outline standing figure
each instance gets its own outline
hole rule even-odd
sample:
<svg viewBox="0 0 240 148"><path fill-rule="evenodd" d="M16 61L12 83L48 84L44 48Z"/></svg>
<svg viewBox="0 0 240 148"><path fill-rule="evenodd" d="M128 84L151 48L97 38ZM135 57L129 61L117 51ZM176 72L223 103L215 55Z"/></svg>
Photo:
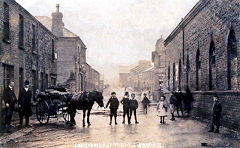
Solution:
<svg viewBox="0 0 240 148"><path fill-rule="evenodd" d="M32 114L31 104L32 100L32 92L29 87L29 81L25 81L25 87L21 89L19 95L18 99L19 111L19 115L20 121L19 126L22 126L23 118L23 116L25 116L26 122L26 126L29 126L29 118Z"/></svg>
<svg viewBox="0 0 240 148"><path fill-rule="evenodd" d="M165 96L161 96L158 102L157 107L158 115L160 118L160 123L163 123L164 125L165 121L164 122L166 115L167 117L166 111L167 113L167 108L166 101L165 103L166 97Z"/></svg>
<svg viewBox="0 0 240 148"><path fill-rule="evenodd" d="M121 101L122 105L123 103L123 122L121 123L125 124L125 117L127 114L128 124L130 124L130 115L129 114L130 110L130 106L129 93L127 92L125 92L125 94L122 100Z"/></svg>
<svg viewBox="0 0 240 148"><path fill-rule="evenodd" d="M179 108L182 114L182 116L184 116L182 104L183 98L183 94L180 90L179 92L174 93L177 95L175 95L176 97L176 104L175 104L178 117L179 117Z"/></svg>
<svg viewBox="0 0 240 148"><path fill-rule="evenodd" d="M207 132L210 132L219 133L220 121L222 109L222 106L220 102L219 103L219 98L216 94L213 98L214 103L213 101L212 112L212 122L211 129ZM216 131L214 131L214 127L216 124Z"/></svg>
<svg viewBox="0 0 240 148"><path fill-rule="evenodd" d="M116 96L116 92L112 92L111 95L111 97L108 102L106 106L106 109L110 103L110 108L109 106L110 110L110 121L109 125L112 125L112 118L114 115L115 119L115 125L117 125L117 111L119 106L119 102L117 97Z"/></svg>
<svg viewBox="0 0 240 148"><path fill-rule="evenodd" d="M170 103L169 112L170 112L172 117L171 118L170 120L175 120L174 114L176 101L176 97L174 92L172 92L170 99Z"/></svg>
<svg viewBox="0 0 240 148"><path fill-rule="evenodd" d="M16 94L15 96L14 89L14 81L9 81L9 86L6 88L5 89L3 93L3 98L6 108L5 123L6 128L9 128L10 127L13 113L15 104L17 101Z"/></svg>
<svg viewBox="0 0 240 148"><path fill-rule="evenodd" d="M187 88L186 91L186 95L184 97L184 110L186 111L188 118L190 116L190 112L192 108L192 103L194 100L191 92L189 88Z"/></svg>
<svg viewBox="0 0 240 148"><path fill-rule="evenodd" d="M145 111L146 114L147 112L147 107L149 106L150 102L148 98L147 99L147 95L148 94L144 93L144 97L142 101L144 111Z"/></svg>
<svg viewBox="0 0 240 148"><path fill-rule="evenodd" d="M131 94L130 107L130 124L131 122L132 113L134 112L135 120L135 124L138 124L139 122L138 123L137 118L136 111L138 107L138 103L136 99L135 98L135 94L133 93Z"/></svg>

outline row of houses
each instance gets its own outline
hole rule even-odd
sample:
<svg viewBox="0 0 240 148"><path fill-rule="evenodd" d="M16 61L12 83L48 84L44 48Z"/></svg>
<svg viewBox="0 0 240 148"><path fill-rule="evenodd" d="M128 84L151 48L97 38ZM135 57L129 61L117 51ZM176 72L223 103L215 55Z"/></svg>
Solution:
<svg viewBox="0 0 240 148"><path fill-rule="evenodd" d="M217 94L219 96L223 106L222 125L233 129L240 130L240 116L237 111L240 109L239 105L240 75L240 59L239 55L240 49L240 26L239 11L240 2L237 0L200 0L182 20L165 40L161 38L157 41L156 49L153 53L153 60L156 73L156 82L162 83L171 91L175 91L179 90L184 91L187 87L192 91L195 101L193 115L210 120L211 115L212 97Z"/></svg>
<svg viewBox="0 0 240 148"><path fill-rule="evenodd" d="M32 87L33 93L35 93L37 89L43 92L47 87L52 87L57 85L67 87L73 92L77 92L87 90L99 89L98 87L100 79L100 74L96 70L92 70L94 74L89 74L91 73L85 69L88 65L86 61L86 46L83 42L80 37L65 28L62 20L63 15L59 10L59 4L56 8L56 12L52 12L52 18L42 16L34 17L25 9L14 0L1 0L0 3L0 118L2 122L2 110L4 106L2 99L3 90L8 86L8 80L14 80L15 84L14 90L17 96L20 88L22 88L25 80L29 80ZM90 89L86 84L90 83L93 84ZM89 79L86 79L87 75Z"/></svg>

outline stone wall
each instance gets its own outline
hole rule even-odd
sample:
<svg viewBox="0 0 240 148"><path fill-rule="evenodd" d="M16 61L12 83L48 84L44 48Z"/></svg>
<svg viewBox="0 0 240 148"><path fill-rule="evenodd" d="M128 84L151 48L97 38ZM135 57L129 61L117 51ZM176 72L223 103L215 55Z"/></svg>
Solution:
<svg viewBox="0 0 240 148"><path fill-rule="evenodd" d="M215 46L215 51L213 55L215 56L215 63L212 67L212 94L216 91L222 91L221 98L224 103L223 112L223 125L228 127L239 128L239 117L233 112L239 110L238 90L240 89L240 75L239 77L240 69L240 28L239 10L240 2L237 0L200 0L197 4L174 30L165 41L166 51L168 59L168 64L170 68L170 83L169 87L173 90L173 63L175 63L175 76L175 88L178 88L179 80L178 73L179 59L182 66L181 70L182 74L181 81L181 88L184 89L188 86L193 91L197 90L204 92L195 94L196 99L198 115L204 117L210 117L208 109L211 103L209 103L211 96L207 93L210 89L210 66L209 57L211 44ZM236 62L232 65L231 69L237 69L237 78L232 81L235 86L230 94L228 91L228 47L230 30L233 30L236 38L237 55ZM200 60L200 69L198 73L199 82L199 87L197 87L197 50L200 50L199 62ZM189 65L188 61L189 58Z"/></svg>
<svg viewBox="0 0 240 148"><path fill-rule="evenodd" d="M2 96L4 84L4 76L3 72L4 70L4 66L12 66L14 74L12 78L15 83L15 89L16 96L18 96L19 88L19 72L21 67L23 70L23 83L25 80L29 80L34 89L40 89L42 85L41 84L41 72L44 77L44 81L45 87L52 85L54 85L53 80L51 77L52 76L56 77L56 72L57 64L55 58L55 45L57 38L47 29L39 22L26 10L15 1L13 0L0 0L0 20L4 19L3 14L3 4L6 3L9 7L9 12L10 34L10 40L7 42L3 40L3 32L2 21L0 24L0 57L0 97L2 100ZM24 24L23 28L24 32L23 47L19 48L19 15L23 15ZM35 47L34 50L32 45L33 40L33 24L35 27ZM33 71L36 71L36 77L35 81L37 86L34 86L33 78ZM54 49L54 54L52 51L52 46Z"/></svg>

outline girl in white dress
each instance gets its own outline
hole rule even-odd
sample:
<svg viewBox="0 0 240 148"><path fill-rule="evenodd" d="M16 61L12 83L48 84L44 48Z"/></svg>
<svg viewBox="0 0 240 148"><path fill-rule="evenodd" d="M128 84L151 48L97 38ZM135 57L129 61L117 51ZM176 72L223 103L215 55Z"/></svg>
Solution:
<svg viewBox="0 0 240 148"><path fill-rule="evenodd" d="M167 113L167 108L165 100L166 100L166 97L165 96L161 96L159 101L157 105L158 116L160 117L160 123L163 123L164 125L165 121L164 123L164 119L167 115L166 111Z"/></svg>

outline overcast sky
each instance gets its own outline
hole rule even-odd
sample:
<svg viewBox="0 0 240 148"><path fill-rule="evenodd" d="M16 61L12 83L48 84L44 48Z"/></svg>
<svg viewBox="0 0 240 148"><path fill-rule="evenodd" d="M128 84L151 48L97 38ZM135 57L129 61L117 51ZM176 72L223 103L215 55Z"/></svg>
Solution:
<svg viewBox="0 0 240 148"><path fill-rule="evenodd" d="M29 11L33 16L51 16L51 13L56 10L56 4L60 3L60 10L64 16L63 20L66 28L79 35L87 47L87 62L98 71L103 74L107 82L115 82L118 78L118 65L136 65L140 59L151 60L151 53L155 48L155 44L158 38L162 35L166 38L181 20L199 0L18 0L16 1Z"/></svg>

